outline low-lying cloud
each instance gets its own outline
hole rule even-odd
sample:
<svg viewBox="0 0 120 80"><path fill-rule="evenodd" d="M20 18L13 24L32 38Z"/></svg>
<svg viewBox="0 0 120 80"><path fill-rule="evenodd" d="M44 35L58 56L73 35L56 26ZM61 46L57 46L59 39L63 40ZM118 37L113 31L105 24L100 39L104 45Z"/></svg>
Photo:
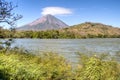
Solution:
<svg viewBox="0 0 120 80"><path fill-rule="evenodd" d="M45 7L44 9L43 7L41 14L44 15L50 14L53 15L63 15L72 14L73 13L71 9L66 8L62 7Z"/></svg>

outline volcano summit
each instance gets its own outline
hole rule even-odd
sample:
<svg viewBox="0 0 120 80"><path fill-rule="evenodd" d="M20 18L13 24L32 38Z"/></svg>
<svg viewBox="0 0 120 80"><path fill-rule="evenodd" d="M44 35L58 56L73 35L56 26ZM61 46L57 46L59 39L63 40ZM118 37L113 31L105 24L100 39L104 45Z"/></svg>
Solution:
<svg viewBox="0 0 120 80"><path fill-rule="evenodd" d="M46 15L38 19L37 19L34 21L21 27L17 28L17 30L22 30L27 31L31 30L35 31L44 30L49 30L56 29L54 30L63 28L68 27L68 25L64 23L64 22L49 14L47 15Z"/></svg>

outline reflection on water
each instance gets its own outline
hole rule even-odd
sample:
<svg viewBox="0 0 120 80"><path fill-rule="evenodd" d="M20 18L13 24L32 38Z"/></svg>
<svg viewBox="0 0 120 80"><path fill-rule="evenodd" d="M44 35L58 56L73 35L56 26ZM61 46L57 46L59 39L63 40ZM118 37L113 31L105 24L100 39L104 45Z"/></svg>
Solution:
<svg viewBox="0 0 120 80"><path fill-rule="evenodd" d="M76 62L77 61L77 57L76 53L78 52L87 53L111 53L109 54L113 53L112 54L117 52L120 51L120 39L118 38L113 38L115 39L109 38L105 39L15 39L15 44L14 42L13 46L18 46L22 47L21 46L25 48L26 49L33 51L46 52L55 52L60 54L61 55L65 56L68 60L72 62Z"/></svg>

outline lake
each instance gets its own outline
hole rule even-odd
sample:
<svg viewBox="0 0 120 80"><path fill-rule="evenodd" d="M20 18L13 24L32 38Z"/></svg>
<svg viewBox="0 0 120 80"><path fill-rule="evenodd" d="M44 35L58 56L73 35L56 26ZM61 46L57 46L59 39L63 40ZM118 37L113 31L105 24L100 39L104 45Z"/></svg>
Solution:
<svg viewBox="0 0 120 80"><path fill-rule="evenodd" d="M108 53L113 54L119 51L120 51L120 38L111 38L101 39L97 38L99 39L15 39L15 44L14 42L13 46L17 46L27 49L27 50L35 52L37 54L41 53L42 52L54 52L59 54L65 57L66 59L67 57L67 60L73 63L77 63L78 60L76 52L77 54L78 52L85 53Z"/></svg>

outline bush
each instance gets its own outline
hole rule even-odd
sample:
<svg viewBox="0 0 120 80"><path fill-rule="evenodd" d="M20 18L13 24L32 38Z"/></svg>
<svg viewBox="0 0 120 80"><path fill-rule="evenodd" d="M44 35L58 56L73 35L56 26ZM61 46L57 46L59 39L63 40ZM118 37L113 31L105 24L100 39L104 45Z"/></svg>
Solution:
<svg viewBox="0 0 120 80"><path fill-rule="evenodd" d="M120 68L119 70L120 65L116 62L111 60L112 61L108 60L110 61L104 60L106 61L99 59L101 58L99 58L95 56L90 57L86 56L87 57L83 56L82 57L84 58L80 58L84 60L81 62L85 62L81 64L83 65L82 68L79 70L78 68L76 75L77 73L76 79L79 80L119 80L120 78Z"/></svg>
<svg viewBox="0 0 120 80"><path fill-rule="evenodd" d="M10 79L17 80L28 80L26 79L35 80L62 80L62 79L66 80L70 77L67 76L71 76L71 66L68 64L67 63L63 57L56 55L58 54L50 53L46 53L39 55L41 56L37 56L30 54L23 54L10 52L6 54L1 53L0 56L0 79L7 80L5 79L10 80Z"/></svg>
<svg viewBox="0 0 120 80"><path fill-rule="evenodd" d="M85 55L81 54L80 57L80 62L78 65L78 67L74 67L72 68L70 64L62 57L59 55L55 53L50 52L48 53L42 53L39 55L34 55L25 50L24 50L17 48L13 48L8 51L4 53L5 52L0 52L0 79L7 80L120 80L120 68L119 70L120 64L112 59L105 59L106 54L99 56ZM108 56L109 58L111 57L109 56Z"/></svg>

